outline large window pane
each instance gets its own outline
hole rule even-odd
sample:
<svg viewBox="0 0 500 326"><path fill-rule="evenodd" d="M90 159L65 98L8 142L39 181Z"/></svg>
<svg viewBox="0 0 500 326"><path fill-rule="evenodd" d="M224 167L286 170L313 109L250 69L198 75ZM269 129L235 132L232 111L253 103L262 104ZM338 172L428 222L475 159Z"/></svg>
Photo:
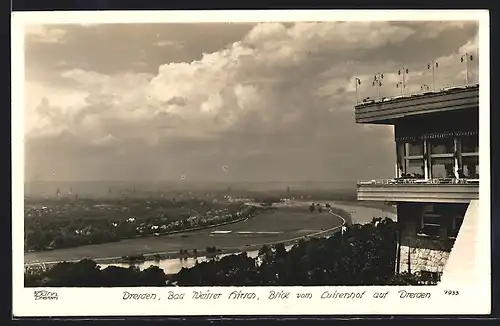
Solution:
<svg viewBox="0 0 500 326"><path fill-rule="evenodd" d="M452 138L444 138L442 139L434 139L430 140L430 153L433 154L453 154L454 152L454 142Z"/></svg>
<svg viewBox="0 0 500 326"><path fill-rule="evenodd" d="M463 172L466 178L473 179L479 179L479 157L477 156L467 156L462 158L462 162Z"/></svg>
<svg viewBox="0 0 500 326"><path fill-rule="evenodd" d="M424 166L423 159L407 159L406 162L406 167L405 171L406 177L419 178L424 178Z"/></svg>
<svg viewBox="0 0 500 326"><path fill-rule="evenodd" d="M462 145L461 148L461 152L464 153L478 153L479 151L479 139L478 135L474 135L476 136L467 136L462 138L461 141Z"/></svg>
<svg viewBox="0 0 500 326"><path fill-rule="evenodd" d="M453 178L455 177L454 172L454 159L452 158L432 158L431 161L431 177L434 178Z"/></svg>
<svg viewBox="0 0 500 326"><path fill-rule="evenodd" d="M406 143L406 156L423 156L423 141L421 140L414 140L416 141L411 141Z"/></svg>
<svg viewBox="0 0 500 326"><path fill-rule="evenodd" d="M427 213L423 215L423 224L425 225L429 224L436 225L440 226L442 222L442 218L440 215L436 214L433 214Z"/></svg>

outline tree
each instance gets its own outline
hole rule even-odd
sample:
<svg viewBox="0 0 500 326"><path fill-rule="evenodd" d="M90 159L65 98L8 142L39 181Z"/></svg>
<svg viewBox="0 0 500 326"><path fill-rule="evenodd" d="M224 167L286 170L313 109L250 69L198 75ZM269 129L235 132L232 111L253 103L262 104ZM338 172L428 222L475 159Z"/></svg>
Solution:
<svg viewBox="0 0 500 326"><path fill-rule="evenodd" d="M163 270L161 269L157 266L150 266L150 267L140 272L139 279L140 279L140 283L144 286L165 286L166 284L167 278Z"/></svg>
<svg viewBox="0 0 500 326"><path fill-rule="evenodd" d="M77 263L61 263L54 266L53 268L49 269L45 276L48 278L48 286L69 287L81 287L98 286L102 283L100 277L100 267L92 260L85 259Z"/></svg>
<svg viewBox="0 0 500 326"><path fill-rule="evenodd" d="M206 258L211 260L215 260L217 259L217 255L218 249L214 246L209 246L207 247L206 248Z"/></svg>
<svg viewBox="0 0 500 326"><path fill-rule="evenodd" d="M109 266L101 271L100 276L101 282L103 286L118 287L124 287L137 285L143 283L138 279L139 273L138 268L134 267L128 268L124 268L116 266Z"/></svg>
<svg viewBox="0 0 500 326"><path fill-rule="evenodd" d="M271 251L271 247L267 245L263 245L259 250L258 252L258 256L263 256L268 255Z"/></svg>

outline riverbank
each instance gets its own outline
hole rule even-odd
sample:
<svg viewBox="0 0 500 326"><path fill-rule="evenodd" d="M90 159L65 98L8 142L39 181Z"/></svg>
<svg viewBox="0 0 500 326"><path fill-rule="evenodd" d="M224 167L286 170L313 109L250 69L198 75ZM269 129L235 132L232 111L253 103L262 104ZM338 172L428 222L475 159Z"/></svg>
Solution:
<svg viewBox="0 0 500 326"><path fill-rule="evenodd" d="M326 217L324 213L310 213L308 208L311 202L303 201L287 205L277 204L277 210L265 211L248 220L216 228L209 228L216 231L203 230L160 237L154 237L126 240L119 242L44 252L40 254L25 254L25 265L44 263L50 265L63 261L74 262L87 258L92 259L101 264L130 264L129 260L124 260L123 256L143 255L146 263L167 260L177 260L177 264L182 260L178 258L194 259L193 249L197 249L197 254L200 258L205 255L205 251L208 246L214 246L220 249L217 255L232 254L245 251L259 250L264 244L283 243L288 244L305 237L326 235L329 229L339 227L339 219L333 220ZM345 219L347 225L370 223L373 217L388 217L396 221L396 214L389 212L385 212L379 208L366 207L355 202L329 202L335 212L339 212ZM189 255L181 254L180 250L187 250ZM132 264L142 264L142 259Z"/></svg>
<svg viewBox="0 0 500 326"><path fill-rule="evenodd" d="M118 243L124 241L142 238L155 237L162 237L171 235L182 234L199 231L202 230L206 230L236 223L243 222L253 217L259 213L255 210L248 213L248 215L243 217L215 224L210 224L197 227L188 228L183 230L168 231L164 232L158 231L152 234L138 235L134 237L129 238L115 239L102 243L91 244L93 245L97 245L109 243ZM25 252L25 254L30 253L39 253L48 252L54 250L61 250L81 247L87 245L79 245L77 246L71 246L59 248L56 248L48 250L32 251ZM262 208L257 205L251 205L256 209ZM251 206L249 205L243 205L246 206Z"/></svg>
<svg viewBox="0 0 500 326"><path fill-rule="evenodd" d="M212 245L221 250L217 254L225 254L260 249L263 245L281 243L287 244L308 236L318 236L327 233L340 226L341 220L324 212L323 214L317 212L311 213L307 208L297 207L290 208L262 211L257 215L245 221L217 228L213 231L207 230L160 237L133 239L120 242L86 246L25 255L25 262L35 264L39 263L52 264L62 261L78 261L82 259L89 258L101 263L125 263L130 261L123 256L142 256L148 261L183 258L189 256L194 257L193 249L196 249L198 255L204 255L206 248ZM348 212L335 210L340 213L349 221ZM140 263L141 259L133 263ZM186 255L186 251L191 255Z"/></svg>
<svg viewBox="0 0 500 326"><path fill-rule="evenodd" d="M264 241L262 240L257 243L232 246L216 246L218 250L216 254L219 256L252 251L258 251L263 245L273 245L281 243L287 246L292 245L301 239L317 236L328 236L339 230L350 218L349 214L344 211L342 215L332 213L336 219L336 221L331 228L326 229L315 232L289 238L289 237L271 241ZM193 259L205 257L205 253L206 247L193 248L198 252L198 256L193 255L193 250L190 250L190 255L183 254L179 250L173 251L164 251L143 253L139 255L145 258L133 261L123 258L123 256L97 258L90 258L102 265L124 264L131 265L140 265L149 262L155 262L169 260L177 260L182 261L186 259ZM42 264L50 266L58 263L62 261L46 261L44 262L32 262L31 265ZM82 259L66 259L65 262L77 262Z"/></svg>

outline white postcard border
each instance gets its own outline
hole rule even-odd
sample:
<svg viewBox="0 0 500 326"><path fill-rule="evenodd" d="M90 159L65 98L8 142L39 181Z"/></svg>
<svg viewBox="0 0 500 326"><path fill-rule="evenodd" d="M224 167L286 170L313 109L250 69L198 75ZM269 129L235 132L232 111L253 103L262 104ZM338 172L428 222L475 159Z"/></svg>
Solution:
<svg viewBox="0 0 500 326"><path fill-rule="evenodd" d="M25 316L101 316L124 315L305 315L426 314L488 314L491 308L490 187L489 178L483 178L490 175L489 118L489 13L485 10L433 10L427 11L391 10L378 11L358 10L336 11L324 10L313 11L299 10L266 11L136 11L54 12L17 12L12 14L12 178L13 289L13 314L18 317ZM57 293L58 300L35 300L34 291L41 289L24 288L23 224L24 204L24 115L24 25L29 24L61 24L76 23L91 24L106 23L227 22L229 16L231 22L300 21L387 21L474 20L480 22L479 46L480 94L480 152L481 160L480 175L483 179L480 184L480 223L476 267L480 274L475 280L466 280L461 284L441 284L431 287L378 286L362 287L245 287L109 288L50 288L45 290ZM336 290L342 292L365 293L361 299L320 299L323 292ZM158 296L155 300L123 300L124 290L133 293L153 293ZM220 300L196 300L192 298L192 291L221 292ZM403 299L396 293L401 290L412 292L430 292L432 297L424 299ZM227 297L234 291L253 292L260 300L231 300ZM290 299L268 300L269 291L282 291L290 293ZM185 292L184 300L168 300L168 291ZM382 300L373 298L373 293L390 291L392 295ZM313 299L295 299L296 293L312 293ZM460 295L451 295L444 291L458 291Z"/></svg>

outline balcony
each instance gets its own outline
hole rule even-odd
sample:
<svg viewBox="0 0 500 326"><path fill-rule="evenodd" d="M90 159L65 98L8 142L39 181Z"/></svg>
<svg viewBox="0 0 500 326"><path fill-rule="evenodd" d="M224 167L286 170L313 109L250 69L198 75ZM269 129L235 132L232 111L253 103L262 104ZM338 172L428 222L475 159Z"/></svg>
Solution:
<svg viewBox="0 0 500 326"><path fill-rule="evenodd" d="M479 105L479 84L468 86L445 89L440 91L420 93L369 101L355 105L355 117L356 123L361 123L384 124L393 125L395 120L407 117L421 116L425 114L470 109L478 109Z"/></svg>
<svg viewBox="0 0 500 326"><path fill-rule="evenodd" d="M392 179L388 180L375 180L358 182L357 191L357 200L393 202L415 202L438 203L469 203L470 201L479 199L479 180L475 179L432 179L428 180L410 179Z"/></svg>

